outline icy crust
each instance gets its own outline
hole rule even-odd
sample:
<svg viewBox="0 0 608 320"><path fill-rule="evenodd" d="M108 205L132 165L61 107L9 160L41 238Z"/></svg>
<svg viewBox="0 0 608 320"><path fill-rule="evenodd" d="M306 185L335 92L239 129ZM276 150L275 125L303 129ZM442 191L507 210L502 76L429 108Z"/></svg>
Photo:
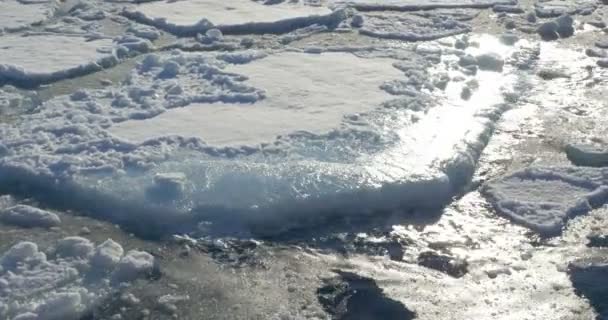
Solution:
<svg viewBox="0 0 608 320"><path fill-rule="evenodd" d="M359 32L364 35L381 38L402 40L407 41L427 41L468 32L470 31L470 26L462 22L455 20L448 16L439 15L428 17L406 14L396 14L379 13L375 14L367 14Z"/></svg>
<svg viewBox="0 0 608 320"><path fill-rule="evenodd" d="M55 0L43 1L36 1L32 2L26 1L8 0L0 1L0 35L2 30L9 31L15 31L27 28L34 24L37 24L43 22L49 18L52 17L56 10L57 4Z"/></svg>
<svg viewBox="0 0 608 320"><path fill-rule="evenodd" d="M583 214L608 202L608 170L599 168L567 167L541 167L522 170L483 185L482 191L494 206L499 213L535 231L544 236L554 236L560 234L568 220L578 215Z"/></svg>
<svg viewBox="0 0 608 320"><path fill-rule="evenodd" d="M37 244L30 242L19 242L6 251L0 258L0 319L31 319L62 320L79 319L88 311L125 285L137 279L151 275L155 268L154 258L149 253L138 251L129 251L126 255L118 243L108 240L97 246L86 238L76 237L68 237L61 240L47 253L40 250ZM108 263L98 264L99 259Z"/></svg>
<svg viewBox="0 0 608 320"><path fill-rule="evenodd" d="M114 39L91 39L81 36L74 36L46 34L28 36L10 35L0 36L0 54L3 58L0 62L0 86L7 84L24 87L31 87L64 79L79 76L110 67L116 64L122 59L138 52L147 52L152 46L150 41L133 36L124 36Z"/></svg>
<svg viewBox="0 0 608 320"><path fill-rule="evenodd" d="M517 4L517 0L462 0L458 1L450 0L331 0L331 5L335 7L349 6L364 11L381 11L385 10L408 11L429 10L446 8L444 9L463 8L489 8L495 5L513 5Z"/></svg>
<svg viewBox="0 0 608 320"><path fill-rule="evenodd" d="M368 92L382 92L377 106L361 105L362 114L351 108L342 109L343 117L332 130L293 132L263 143L227 146L207 144L204 136L172 136L169 132L136 142L124 140L112 134L113 128L129 121L153 120L180 107L208 109L230 104L245 117L240 125L255 129L257 119L248 124L246 115L260 106L316 110L313 114L335 105L315 98L301 86L273 88L270 84L280 80L254 76L273 74L268 68L283 62L281 71L290 70L294 62L321 61L332 54L276 53L267 57L264 52L247 51L221 54L190 54L178 52L147 56L123 85L105 90L79 91L47 102L21 122L0 125L0 144L7 150L0 160L0 175L5 190L24 192L54 206L73 208L122 225L145 237L192 231L201 221L212 221L218 232L238 228L273 233L345 214L366 214L386 210L442 206L470 178L479 155L504 107L482 96L471 100L473 108L447 105L434 112L440 102L432 100L429 92L433 89L429 60L411 52L394 53L393 60L376 57L339 59L345 65L328 68L305 64L308 69L336 72L336 68L363 73L347 81L375 81L372 71L361 67L362 59L385 76L382 63L393 69L397 78L376 82ZM481 85L480 92L495 92L500 81L487 81ZM321 85L334 89L337 96L344 96L344 88L325 79ZM217 129L229 136L233 119L226 118L227 125ZM419 52L441 53L420 47ZM277 118L277 126L287 121ZM451 128L436 132L436 127ZM239 74L239 69L251 77Z"/></svg>
<svg viewBox="0 0 608 320"><path fill-rule="evenodd" d="M261 34L265 33L276 34L285 33L314 24L332 26L336 25L345 18L346 13L340 10L333 12L326 7L310 5L302 1L284 1L277 4L266 5L252 0L232 0L228 6L224 3L212 0L185 0L177 6L171 1L160 1L141 4L133 8L129 8L123 11L123 15L135 21L153 26L179 36L194 36L205 33L209 29L215 28L226 34Z"/></svg>

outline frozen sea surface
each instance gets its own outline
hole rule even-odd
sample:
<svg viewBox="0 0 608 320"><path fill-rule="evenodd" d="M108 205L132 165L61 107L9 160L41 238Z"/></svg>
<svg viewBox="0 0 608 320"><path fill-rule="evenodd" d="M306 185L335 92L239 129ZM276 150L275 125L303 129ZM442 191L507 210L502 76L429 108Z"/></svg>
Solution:
<svg viewBox="0 0 608 320"><path fill-rule="evenodd" d="M57 6L56 2L52 0L46 1L32 1L34 2L11 0L4 0L0 2L0 31L4 30L9 31L24 29L34 24L43 22L53 15Z"/></svg>

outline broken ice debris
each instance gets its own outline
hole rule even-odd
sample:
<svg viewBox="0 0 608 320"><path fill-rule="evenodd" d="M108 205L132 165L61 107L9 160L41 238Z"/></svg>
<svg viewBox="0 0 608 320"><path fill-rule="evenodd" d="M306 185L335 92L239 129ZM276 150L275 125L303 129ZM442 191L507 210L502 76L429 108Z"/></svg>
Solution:
<svg viewBox="0 0 608 320"><path fill-rule="evenodd" d="M48 228L61 225L61 219L54 213L44 210L26 205L15 205L17 206L10 207L6 209L0 210L0 222L17 226L30 228L37 227Z"/></svg>

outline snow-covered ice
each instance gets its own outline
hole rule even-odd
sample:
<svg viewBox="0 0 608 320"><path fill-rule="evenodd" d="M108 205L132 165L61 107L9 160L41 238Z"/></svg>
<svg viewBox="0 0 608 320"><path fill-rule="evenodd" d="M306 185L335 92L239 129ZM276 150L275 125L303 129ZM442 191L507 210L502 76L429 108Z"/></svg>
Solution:
<svg viewBox="0 0 608 320"><path fill-rule="evenodd" d="M488 198L498 212L518 223L530 228L545 236L554 236L560 234L568 220L578 215L583 214L608 202L608 173L607 169L578 167L539 167L537 168L528 168L511 174L485 184L482 191Z"/></svg>
<svg viewBox="0 0 608 320"><path fill-rule="evenodd" d="M128 17L140 22L152 25L177 35L188 36L193 36L198 33L202 33L211 28L216 28L225 33L284 33L313 24L325 24L336 23L340 17L325 6L310 5L303 1L286 1L276 4L266 4L250 0L232 0L229 4L212 0L184 0L177 5L172 1L158 1L141 4L134 8L128 9L123 14Z"/></svg>
<svg viewBox="0 0 608 320"><path fill-rule="evenodd" d="M111 39L101 39L89 41L85 38L79 36L45 35L19 36L21 35L10 35L0 36L0 81L0 85L7 83L25 86L30 86L91 72L116 63L116 58L113 52L115 48Z"/></svg>
<svg viewBox="0 0 608 320"><path fill-rule="evenodd" d="M27 28L34 24L40 23L46 20L52 16L56 10L57 4L54 0L44 1L32 1L2 0L0 3L0 34L3 29L9 31L13 31ZM0 44L2 44L1 39Z"/></svg>
<svg viewBox="0 0 608 320"><path fill-rule="evenodd" d="M0 210L0 222L23 227L40 227L47 228L61 225L61 219L54 213L34 207L26 205L17 205L15 206Z"/></svg>
<svg viewBox="0 0 608 320"><path fill-rule="evenodd" d="M78 237L69 237L61 240L48 254L40 250L37 244L30 242L20 242L14 245L0 257L0 318L5 319L29 319L66 320L79 319L89 310L120 289L113 281L129 282L148 275L154 270L154 258L146 252L130 251L122 257L122 247L114 242L113 246L120 248L119 255L115 249L116 263L100 265L93 262L94 244L87 239ZM94 250L98 252L103 245Z"/></svg>

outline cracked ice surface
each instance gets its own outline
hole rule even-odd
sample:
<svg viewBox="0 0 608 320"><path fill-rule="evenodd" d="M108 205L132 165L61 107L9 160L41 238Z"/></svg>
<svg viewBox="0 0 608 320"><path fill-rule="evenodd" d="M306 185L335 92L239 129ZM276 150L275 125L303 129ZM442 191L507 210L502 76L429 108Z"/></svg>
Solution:
<svg viewBox="0 0 608 320"><path fill-rule="evenodd" d="M0 32L3 29L10 31L26 28L34 24L44 21L53 15L56 5L54 1L47 1L41 2L37 1L33 3L25 3L13 0L2 0L0 3Z"/></svg>
<svg viewBox="0 0 608 320"><path fill-rule="evenodd" d="M272 5L266 5L250 0L233 0L228 3L211 0L181 0L178 5L171 1L160 1L142 4L124 13L128 16L136 20L153 25L179 35L188 35L201 33L213 26L225 32L256 33L262 32L275 33L286 32L296 28L321 22L321 24L332 15L332 11L326 7L308 5L298 1L293 1Z"/></svg>
<svg viewBox="0 0 608 320"><path fill-rule="evenodd" d="M0 165L0 174L10 187L12 181L28 184L30 195L92 213L147 235L153 235L190 230L201 220L216 222L217 229L251 227L260 232L277 232L306 223L318 222L328 215L361 214L384 210L442 206L470 178L479 155L491 133L494 122L502 111L502 87L510 87L510 78L493 71L479 71L478 91L467 103L458 99L463 83L449 84L445 94L436 92L432 84L432 62L422 55L411 51L386 52L379 54L269 52L244 51L224 54L202 54L176 52L147 56L123 85L103 90L81 91L49 101L24 121L0 126L0 150L4 150ZM418 47L417 51L437 55L442 49ZM457 66L458 58L449 56L447 63ZM135 131L146 127L145 135Z"/></svg>
<svg viewBox="0 0 608 320"><path fill-rule="evenodd" d="M33 84L64 78L91 70L99 70L104 63L113 63L114 55L113 41L109 39L101 39L90 41L83 37L77 36L47 35L22 36L14 35L0 36L0 76L0 83Z"/></svg>

